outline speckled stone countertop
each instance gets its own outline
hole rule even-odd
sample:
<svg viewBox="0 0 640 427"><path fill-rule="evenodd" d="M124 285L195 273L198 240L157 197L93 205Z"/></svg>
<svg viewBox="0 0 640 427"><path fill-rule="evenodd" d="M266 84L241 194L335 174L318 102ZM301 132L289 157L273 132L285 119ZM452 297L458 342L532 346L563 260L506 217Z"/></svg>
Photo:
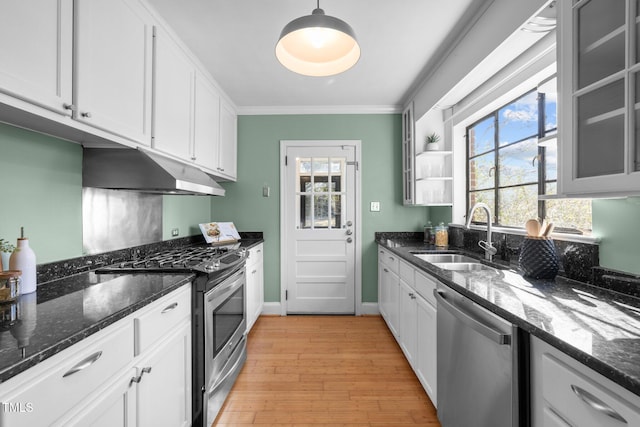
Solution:
<svg viewBox="0 0 640 427"><path fill-rule="evenodd" d="M635 394L640 395L640 298L557 276L553 281L527 279L512 269L491 269L468 272L447 271L438 268L412 255L410 251L426 251L435 249L415 240L384 240L377 242L413 265L436 277L442 282L482 306L550 344ZM457 252L465 252L452 248Z"/></svg>
<svg viewBox="0 0 640 427"><path fill-rule="evenodd" d="M38 275L39 279L48 278L46 283L39 284L35 293L20 296L15 304L0 304L0 379L1 383L123 318L150 303L190 282L196 275L189 273L165 273L97 274L92 271L77 273L78 269L85 269L87 264L95 268L107 264L104 260L125 259L124 253L135 252L143 256L147 252L188 244L202 244L201 238L185 239L181 242L169 241L126 250L68 260L41 266ZM264 241L261 233L242 233L241 246L247 249Z"/></svg>
<svg viewBox="0 0 640 427"><path fill-rule="evenodd" d="M20 318L14 322L7 320L0 322L0 382L3 382L34 365L113 323L189 282L195 276L191 274L126 274L118 275L87 272L40 285L34 293L20 296L16 305L0 306L0 310L19 310ZM8 318L10 313L6 313L1 317Z"/></svg>

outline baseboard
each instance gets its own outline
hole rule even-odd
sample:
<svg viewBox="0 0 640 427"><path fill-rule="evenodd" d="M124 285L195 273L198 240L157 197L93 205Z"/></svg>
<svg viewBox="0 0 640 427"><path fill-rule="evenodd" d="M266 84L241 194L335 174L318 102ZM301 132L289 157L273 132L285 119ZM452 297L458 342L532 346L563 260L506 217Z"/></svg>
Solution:
<svg viewBox="0 0 640 427"><path fill-rule="evenodd" d="M362 303L361 306L361 310L360 314L363 315L378 315L380 314L378 306L378 303Z"/></svg>
<svg viewBox="0 0 640 427"><path fill-rule="evenodd" d="M262 311L260 315L274 316L278 316L282 315L282 307L280 302L264 302ZM378 303L362 303L361 306L360 315L379 315Z"/></svg>
<svg viewBox="0 0 640 427"><path fill-rule="evenodd" d="M282 310L281 303L279 302L265 302L262 310L261 315L271 315L271 316L275 315L279 316L282 315Z"/></svg>

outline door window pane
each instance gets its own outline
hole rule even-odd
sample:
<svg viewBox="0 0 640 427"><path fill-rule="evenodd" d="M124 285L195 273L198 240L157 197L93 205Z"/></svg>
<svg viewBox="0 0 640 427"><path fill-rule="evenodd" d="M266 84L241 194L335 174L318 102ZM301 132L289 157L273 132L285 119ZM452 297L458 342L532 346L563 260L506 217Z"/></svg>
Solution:
<svg viewBox="0 0 640 427"><path fill-rule="evenodd" d="M343 205L345 197L343 197L344 177L346 162L346 158L328 158L296 158L297 169L296 188L298 196L296 203L297 217L299 222L298 227L304 229L316 229L341 228L344 209Z"/></svg>

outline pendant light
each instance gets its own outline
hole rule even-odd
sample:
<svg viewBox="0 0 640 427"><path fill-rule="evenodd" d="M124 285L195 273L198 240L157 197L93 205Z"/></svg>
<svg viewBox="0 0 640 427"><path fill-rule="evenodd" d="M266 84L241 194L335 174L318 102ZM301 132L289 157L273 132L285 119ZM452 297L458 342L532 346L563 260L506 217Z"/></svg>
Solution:
<svg viewBox="0 0 640 427"><path fill-rule="evenodd" d="M329 76L341 73L349 69L356 64L360 56L360 49L353 29L345 22L335 17L326 15L320 7L317 0L317 8L313 10L311 15L300 17L287 24L282 31L276 47L276 55L281 64L290 70L303 75L312 76Z"/></svg>

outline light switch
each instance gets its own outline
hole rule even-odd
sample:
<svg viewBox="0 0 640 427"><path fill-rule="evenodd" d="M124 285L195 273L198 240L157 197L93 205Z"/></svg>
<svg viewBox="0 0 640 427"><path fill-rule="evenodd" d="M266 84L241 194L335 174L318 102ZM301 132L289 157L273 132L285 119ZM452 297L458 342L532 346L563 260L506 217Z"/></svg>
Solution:
<svg viewBox="0 0 640 427"><path fill-rule="evenodd" d="M265 184L263 187L263 197L270 197L270 188L269 186Z"/></svg>
<svg viewBox="0 0 640 427"><path fill-rule="evenodd" d="M375 201L377 202L371 202L370 205L370 211L373 212L379 212L380 210L380 202Z"/></svg>

